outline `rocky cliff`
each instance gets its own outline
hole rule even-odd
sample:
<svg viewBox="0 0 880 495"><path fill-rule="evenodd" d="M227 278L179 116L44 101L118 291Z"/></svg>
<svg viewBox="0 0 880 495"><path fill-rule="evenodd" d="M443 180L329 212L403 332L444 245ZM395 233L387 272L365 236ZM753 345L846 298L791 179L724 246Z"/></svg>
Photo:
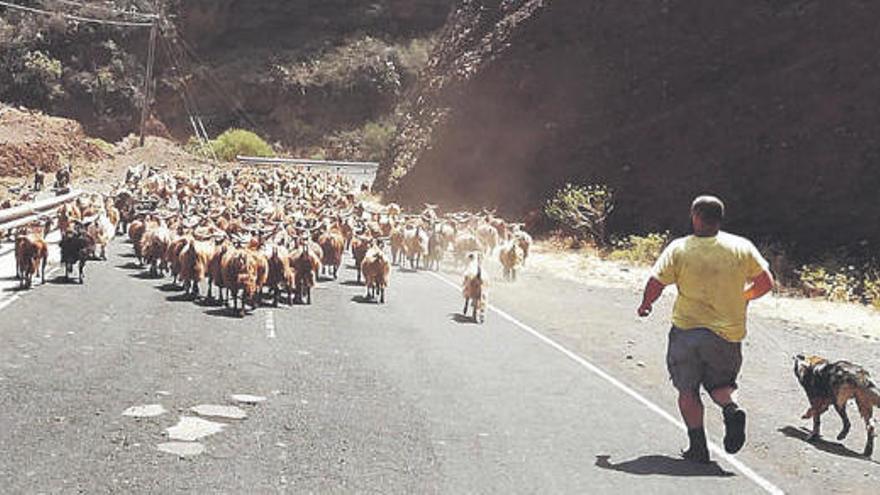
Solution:
<svg viewBox="0 0 880 495"><path fill-rule="evenodd" d="M617 191L618 205L612 224L617 231L685 230L689 200L702 191L720 194L729 204L730 228L756 237L788 241L806 248L843 246L868 248L880 245L880 120L875 113L880 105L880 55L875 20L880 18L880 4L854 0L830 3L810 0L717 2L686 0L611 2L593 0L517 1L463 0L450 18L422 80L401 107L399 133L377 184L393 197L413 204L429 198L457 206L461 204L498 206L515 214L537 207L550 191L567 181L608 183Z"/></svg>

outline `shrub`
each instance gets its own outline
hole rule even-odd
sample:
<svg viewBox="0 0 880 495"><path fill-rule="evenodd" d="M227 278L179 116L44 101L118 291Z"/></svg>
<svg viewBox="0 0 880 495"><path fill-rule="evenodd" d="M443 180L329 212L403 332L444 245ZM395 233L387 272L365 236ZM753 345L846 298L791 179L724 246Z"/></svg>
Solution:
<svg viewBox="0 0 880 495"><path fill-rule="evenodd" d="M218 159L225 161L234 161L238 155L264 157L274 157L275 153L270 145L256 134L247 130L237 129L229 129L223 133L210 143L211 146Z"/></svg>
<svg viewBox="0 0 880 495"><path fill-rule="evenodd" d="M797 272L803 293L809 297L821 297L831 301L844 302L851 302L857 300L858 284L858 279L851 273L852 267L837 271L831 270L822 265L808 264L801 267Z"/></svg>
<svg viewBox="0 0 880 495"><path fill-rule="evenodd" d="M396 131L396 127L393 123L385 121L369 122L362 127L354 130L338 132L324 139L324 145L334 156L351 158L361 160L381 161L386 155Z"/></svg>
<svg viewBox="0 0 880 495"><path fill-rule="evenodd" d="M652 264L659 256L668 243L670 235L668 231L663 233L650 233L644 236L634 235L628 236L624 239L614 243L614 248L609 255L609 259L617 261L624 261L636 264Z"/></svg>
<svg viewBox="0 0 880 495"><path fill-rule="evenodd" d="M13 70L13 80L20 90L25 103L36 106L47 105L63 96L64 91L60 83L63 71L61 62L51 57L45 52L38 50L26 52L20 60L21 65L20 70Z"/></svg>
<svg viewBox="0 0 880 495"><path fill-rule="evenodd" d="M115 146L102 139L98 138L87 138L86 141L100 149L103 152L107 154L113 154L115 150Z"/></svg>
<svg viewBox="0 0 880 495"><path fill-rule="evenodd" d="M380 161L385 155L395 134L396 128L393 124L387 123L380 123L370 122L363 128L363 148L364 158L368 160Z"/></svg>
<svg viewBox="0 0 880 495"><path fill-rule="evenodd" d="M590 239L599 247L606 247L608 243L607 228L607 220L614 208L614 192L606 185L577 185L567 184L545 203L544 210L548 217L571 229L580 240Z"/></svg>
<svg viewBox="0 0 880 495"><path fill-rule="evenodd" d="M880 273L874 273L872 274L866 275L863 281L864 295L865 302L880 311Z"/></svg>

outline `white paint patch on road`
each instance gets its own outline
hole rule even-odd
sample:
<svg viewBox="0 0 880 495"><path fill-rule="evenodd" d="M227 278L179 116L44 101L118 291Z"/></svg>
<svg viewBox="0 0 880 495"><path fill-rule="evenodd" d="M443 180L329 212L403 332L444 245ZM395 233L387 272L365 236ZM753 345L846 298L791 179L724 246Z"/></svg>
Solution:
<svg viewBox="0 0 880 495"><path fill-rule="evenodd" d="M236 420L244 420L247 416L246 412L240 408L233 406L211 405L199 405L190 408L190 410L200 416Z"/></svg>
<svg viewBox="0 0 880 495"><path fill-rule="evenodd" d="M488 308L509 322L555 349L634 399L656 414L683 431L687 430L686 426L679 420L662 408L597 366L505 312L496 306L489 304ZM784 491L731 455L726 453L724 449L713 442L709 442L709 449L768 493L774 495L784 495ZM458 284L436 273L426 272L431 276L451 287L458 292L461 288Z"/></svg>
<svg viewBox="0 0 880 495"><path fill-rule="evenodd" d="M192 457L204 453L205 449L203 444L191 442L167 442L158 445L157 448L159 451L182 457Z"/></svg>
<svg viewBox="0 0 880 495"><path fill-rule="evenodd" d="M122 415L125 416L139 418L146 418L157 417L167 412L165 408L160 404L150 404L152 405L134 406L123 411Z"/></svg>
<svg viewBox="0 0 880 495"><path fill-rule="evenodd" d="M209 421L199 418L188 416L183 416L175 426L166 429L168 436L171 440L175 440L187 442L192 442L211 435L221 432L226 425L220 423Z"/></svg>
<svg viewBox="0 0 880 495"><path fill-rule="evenodd" d="M271 339L275 339L276 337L274 314L272 311L269 311L265 313L266 315L265 322L265 326L267 333L267 338Z"/></svg>
<svg viewBox="0 0 880 495"><path fill-rule="evenodd" d="M252 404L250 405L261 403L266 401L267 397L244 394L234 394L229 397L235 402L245 404Z"/></svg>

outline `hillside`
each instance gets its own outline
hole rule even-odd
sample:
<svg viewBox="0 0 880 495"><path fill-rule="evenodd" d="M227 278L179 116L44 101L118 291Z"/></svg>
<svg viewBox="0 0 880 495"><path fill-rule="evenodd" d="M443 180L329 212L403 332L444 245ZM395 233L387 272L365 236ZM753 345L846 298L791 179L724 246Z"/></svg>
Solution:
<svg viewBox="0 0 880 495"><path fill-rule="evenodd" d="M430 49L433 32L442 26L454 0L382 0L374 2L347 0L244 1L240 0L169 0L153 3L150 10L164 13L157 55L156 118L178 139L187 140L192 133L190 114L201 117L211 137L233 126L252 129L290 149L320 145L344 132L359 131L372 122L389 127L387 120L401 93L411 86ZM78 120L89 133L113 142L137 129L143 88L149 29L67 22L59 16L49 17L25 13L0 6L0 61L8 70L0 75L0 101ZM143 20L129 11L144 12L143 3L132 0L89 1L79 8L76 2L22 1L18 4L72 14L116 20Z"/></svg>
<svg viewBox="0 0 880 495"><path fill-rule="evenodd" d="M677 2L521 1L480 0L460 4L440 37L425 76L400 108L401 125L391 154L377 181L394 198L418 205L426 196L452 205L499 205L508 212L521 213L537 207L550 191L567 181L608 183L617 191L618 207L612 221L615 231L685 230L687 202L696 194L708 191L721 195L729 204L730 228L756 237L787 242L806 252L839 247L867 252L880 246L880 205L875 200L880 184L880 122L876 117L880 63L873 20L880 16L880 4L849 0L831 4L815 1Z"/></svg>

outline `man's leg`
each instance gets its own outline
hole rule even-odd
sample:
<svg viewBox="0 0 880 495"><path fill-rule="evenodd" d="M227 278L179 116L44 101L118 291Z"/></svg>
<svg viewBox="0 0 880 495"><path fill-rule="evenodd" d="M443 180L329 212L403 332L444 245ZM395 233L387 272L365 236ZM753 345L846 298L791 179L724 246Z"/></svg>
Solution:
<svg viewBox="0 0 880 495"><path fill-rule="evenodd" d="M667 355L667 365L673 384L679 393L678 402L680 413L688 429L689 449L681 454L686 459L704 463L709 462L709 456L703 423L704 408L700 396L699 390L702 376L704 371L702 363L697 353L698 345L700 338L699 334L674 328L670 331Z"/></svg>
<svg viewBox="0 0 880 495"><path fill-rule="evenodd" d="M727 342L717 336L708 349L711 353L712 359L707 356L707 387L712 400L722 408L725 427L724 445L726 452L733 454L739 451L745 443L745 436L746 413L737 405L732 396L736 388L736 380L739 373L742 361L740 344Z"/></svg>
<svg viewBox="0 0 880 495"><path fill-rule="evenodd" d="M703 423L704 415L704 408L699 393L699 389L695 390L687 391L680 390L678 400L679 410L688 430L689 446L688 450L681 454L686 459L702 463L708 463L710 459L707 444Z"/></svg>
<svg viewBox="0 0 880 495"><path fill-rule="evenodd" d="M682 417L688 429L699 428L703 428L704 408L698 391L679 391L678 405Z"/></svg>

